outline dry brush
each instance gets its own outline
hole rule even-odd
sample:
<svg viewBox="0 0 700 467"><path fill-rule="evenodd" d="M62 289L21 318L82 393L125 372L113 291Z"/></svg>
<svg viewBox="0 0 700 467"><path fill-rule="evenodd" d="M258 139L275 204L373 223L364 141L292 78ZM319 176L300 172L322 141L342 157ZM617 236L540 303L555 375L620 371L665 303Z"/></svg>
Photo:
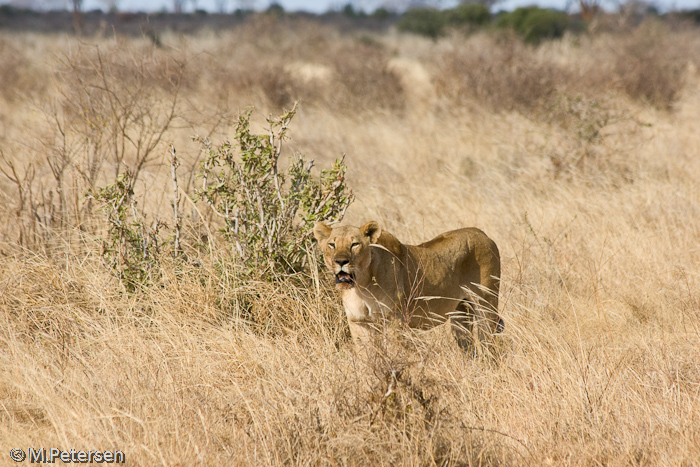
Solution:
<svg viewBox="0 0 700 467"><path fill-rule="evenodd" d="M700 190L696 182L700 177L700 86L697 30L671 31L649 23L630 33L593 35L528 46L511 37L453 35L436 41L393 34L355 37L324 26L279 25L267 17L229 33L184 37L162 35L163 49L137 39L86 39L81 45L64 36L0 36L0 58L14 66L0 71L0 215L0 425L0 457L13 448L120 449L130 465L694 465L700 457ZM345 220L356 225L374 218L404 242L420 242L450 228L472 225L484 229L498 244L504 261L501 306L506 326L493 359L464 356L444 329L423 333L391 329L374 360L366 361L354 354L339 301L312 248L302 272L270 279L250 276L218 229L223 224L205 203L194 201L195 175L203 157L194 134L219 142L231 136L239 112L253 103L258 115L276 114L303 99L285 146L325 166L346 152L347 182L357 197ZM108 225L87 190L111 185L127 170L138 173L132 193L143 222L181 223L180 254L160 254L153 282L129 290L105 265L102 247ZM177 148L179 201L173 201L172 143ZM264 130L262 117L250 125Z"/></svg>

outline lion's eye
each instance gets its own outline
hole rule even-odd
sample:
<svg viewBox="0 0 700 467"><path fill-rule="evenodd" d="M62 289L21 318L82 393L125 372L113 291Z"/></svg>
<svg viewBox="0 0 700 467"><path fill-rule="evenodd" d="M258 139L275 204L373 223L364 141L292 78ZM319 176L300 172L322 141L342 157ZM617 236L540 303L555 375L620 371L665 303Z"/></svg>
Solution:
<svg viewBox="0 0 700 467"><path fill-rule="evenodd" d="M351 248L355 248L360 246L360 243L354 242L356 243L352 243Z"/></svg>
<svg viewBox="0 0 700 467"><path fill-rule="evenodd" d="M335 249L335 243L329 243L327 244L331 249Z"/></svg>

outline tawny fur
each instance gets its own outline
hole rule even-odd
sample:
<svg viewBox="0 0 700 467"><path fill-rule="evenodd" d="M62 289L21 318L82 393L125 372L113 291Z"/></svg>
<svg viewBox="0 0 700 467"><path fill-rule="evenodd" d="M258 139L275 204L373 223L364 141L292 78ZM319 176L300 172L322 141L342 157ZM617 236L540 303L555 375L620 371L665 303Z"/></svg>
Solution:
<svg viewBox="0 0 700 467"><path fill-rule="evenodd" d="M376 222L369 222L360 228L352 226L329 227L323 223L317 223L314 228L314 234L322 249L326 265L335 274L354 341L361 343L369 340L381 324L391 319L398 319L412 328L429 328L450 320L458 342L464 348L469 348L476 341L485 342L504 325L498 315L498 293L500 277L500 259L497 245L478 228L465 228L444 233L425 243L418 245L404 245L393 235L381 229Z"/></svg>

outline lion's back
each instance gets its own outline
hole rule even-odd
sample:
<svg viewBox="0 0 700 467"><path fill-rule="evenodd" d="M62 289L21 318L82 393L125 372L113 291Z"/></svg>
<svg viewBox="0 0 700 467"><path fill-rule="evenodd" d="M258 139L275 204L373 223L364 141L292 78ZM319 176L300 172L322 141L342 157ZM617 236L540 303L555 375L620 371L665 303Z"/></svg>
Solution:
<svg viewBox="0 0 700 467"><path fill-rule="evenodd" d="M448 252L456 255L469 254L469 252L484 249L491 251L497 256L499 255L497 246L494 241L487 236L482 230L474 227L468 227L454 230L443 233L428 241L416 246L418 248L438 252Z"/></svg>
<svg viewBox="0 0 700 467"><path fill-rule="evenodd" d="M445 232L428 241L413 247L414 252L423 258L424 264L429 267L441 269L445 268L450 270L459 277L462 284L474 282L494 284L490 277L500 277L500 255L496 243L481 230L473 227L469 227Z"/></svg>

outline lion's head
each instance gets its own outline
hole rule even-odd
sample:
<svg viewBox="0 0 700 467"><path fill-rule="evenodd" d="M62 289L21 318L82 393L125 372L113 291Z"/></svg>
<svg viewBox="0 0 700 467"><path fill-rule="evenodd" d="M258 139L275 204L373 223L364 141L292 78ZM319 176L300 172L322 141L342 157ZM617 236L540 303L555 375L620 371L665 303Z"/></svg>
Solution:
<svg viewBox="0 0 700 467"><path fill-rule="evenodd" d="M352 226L343 226L332 228L321 222L316 223L313 232L321 247L326 265L335 275L337 287L347 289L355 286L357 275L368 270L371 258L370 244L375 243L381 234L381 229L377 223L373 221L367 223L360 228Z"/></svg>

